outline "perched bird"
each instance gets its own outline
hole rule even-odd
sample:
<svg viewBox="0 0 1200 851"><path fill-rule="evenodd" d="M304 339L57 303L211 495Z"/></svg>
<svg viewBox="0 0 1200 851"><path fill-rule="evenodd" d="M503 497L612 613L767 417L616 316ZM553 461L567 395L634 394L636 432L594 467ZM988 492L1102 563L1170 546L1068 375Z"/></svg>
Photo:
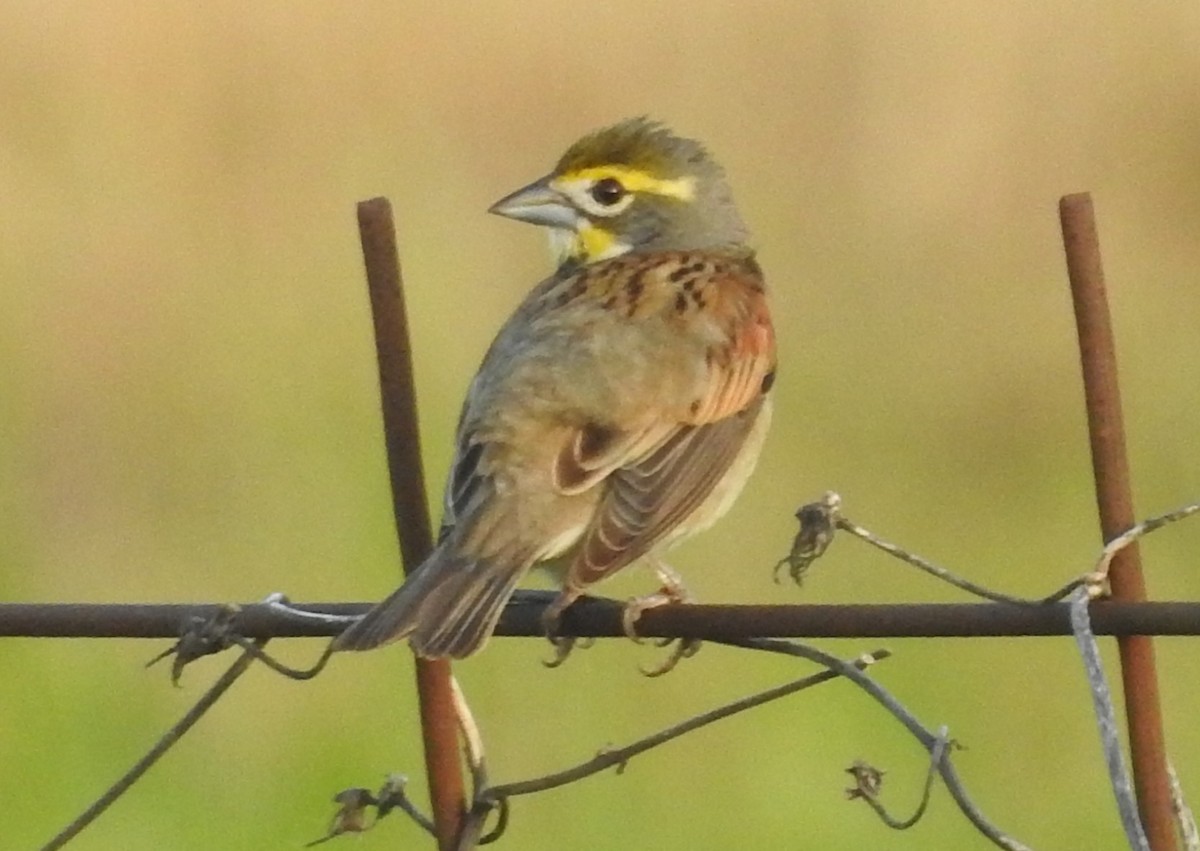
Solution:
<svg viewBox="0 0 1200 851"><path fill-rule="evenodd" d="M534 288L502 327L471 384L458 422L455 457L445 492L443 521L436 549L398 589L335 640L337 650L364 650L406 637L419 656L466 657L483 647L518 582L532 566L549 562L562 570L562 591L547 613L548 628L585 589L644 556L656 566L667 592L628 609L627 629L643 607L685 596L680 582L657 556L670 545L712 524L730 507L754 467L770 420L770 390L776 370L776 348L763 279L722 169L700 144L643 117L591 133L570 147L549 175L501 199L489 212L548 228L561 257L558 270Z"/></svg>

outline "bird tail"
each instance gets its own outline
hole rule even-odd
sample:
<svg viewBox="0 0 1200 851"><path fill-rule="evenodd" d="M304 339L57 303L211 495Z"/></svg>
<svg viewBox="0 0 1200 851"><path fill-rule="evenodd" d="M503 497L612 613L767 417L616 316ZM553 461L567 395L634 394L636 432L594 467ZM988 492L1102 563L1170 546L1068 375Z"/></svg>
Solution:
<svg viewBox="0 0 1200 851"><path fill-rule="evenodd" d="M415 653L426 658L463 658L480 650L492 633L503 609L528 565L522 561L506 564L468 558L454 554L446 539L402 585L334 640L334 650L368 650L408 637Z"/></svg>

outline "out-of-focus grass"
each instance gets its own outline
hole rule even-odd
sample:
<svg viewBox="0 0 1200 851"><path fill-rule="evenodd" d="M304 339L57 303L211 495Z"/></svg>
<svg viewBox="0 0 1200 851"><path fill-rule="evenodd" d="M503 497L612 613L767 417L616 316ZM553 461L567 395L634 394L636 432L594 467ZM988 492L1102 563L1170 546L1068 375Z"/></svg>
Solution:
<svg viewBox="0 0 1200 851"><path fill-rule="evenodd" d="M849 541L838 542L803 590L769 584L770 567L790 540L794 505L836 487L854 518L912 547L1011 591L1037 594L1090 564L1097 539L1072 325L1054 208L1059 194L1089 188L1096 196L1116 318L1138 506L1149 514L1200 494L1200 333L1200 94L1200 14L1192 3L1079 8L1069 3L994 6L662 3L577 7L529 0L435 10L394 4L141 6L8 3L0 13L0 589L5 600L250 600L279 589L300 600L379 598L397 579L353 202L383 193L396 205L409 291L429 476L440 487L459 398L492 332L547 265L539 234L483 215L488 202L543 171L580 132L646 111L706 140L728 167L772 282L783 351L776 426L757 477L729 519L675 559L701 599L768 602L953 599L952 594ZM916 798L922 757L871 703L839 683L711 728L636 761L627 772L517 803L509 848L984 848L940 793L921 827L894 835L842 800L842 768L860 756L886 767L897 805ZM333 791L402 769L423 785L407 657L398 650L338 660L317 682L297 686L256 670L124 800L75 843L81 849L295 847L323 832ZM1037 848L1111 847L1119 841L1080 674L1067 641L899 641L879 676L931 724L947 723L962 742L961 771L988 814ZM136 642L8 642L0 656L0 753L5 754L3 847L34 847L85 805L199 694L220 661L191 668L179 692L139 665L160 648ZM645 682L633 670L651 651L608 643L549 673L536 643L499 641L460 671L487 735L498 780L551 769L720 701L797 674L795 666L712 647L667 679ZM1200 788L1196 650L1183 639L1158 642L1169 742L1186 788ZM1150 588L1160 598L1195 598L1198 529L1181 526L1145 542ZM378 848L422 841L397 818L362 842ZM617 581L616 594L645 590L646 576ZM882 642L830 642L848 655ZM299 661L318 647L276 647Z"/></svg>

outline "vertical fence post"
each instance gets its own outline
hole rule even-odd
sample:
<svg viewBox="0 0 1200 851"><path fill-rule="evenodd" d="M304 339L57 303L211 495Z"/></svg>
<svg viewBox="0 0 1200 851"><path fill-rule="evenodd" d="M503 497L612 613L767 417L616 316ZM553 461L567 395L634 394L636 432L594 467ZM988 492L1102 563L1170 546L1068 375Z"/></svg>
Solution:
<svg viewBox="0 0 1200 851"><path fill-rule="evenodd" d="M1092 201L1088 192L1064 196L1060 201L1060 216L1079 341L1091 451L1102 534L1106 543L1135 524L1118 382L1115 347ZM1177 847L1153 646L1150 636L1123 636L1118 638L1125 706L1128 720L1130 754L1140 815L1153 851L1174 851ZM1113 600L1142 603L1147 597L1136 543L1120 551L1113 560L1110 576Z"/></svg>
<svg viewBox="0 0 1200 851"><path fill-rule="evenodd" d="M422 466L411 350L392 210L386 198L376 198L358 203L357 212L371 304L379 372L385 440L396 524L405 571L416 568L432 550L433 540ZM416 677L431 805L440 851L455 849L464 817L463 782L451 688L450 665L446 660L416 660Z"/></svg>

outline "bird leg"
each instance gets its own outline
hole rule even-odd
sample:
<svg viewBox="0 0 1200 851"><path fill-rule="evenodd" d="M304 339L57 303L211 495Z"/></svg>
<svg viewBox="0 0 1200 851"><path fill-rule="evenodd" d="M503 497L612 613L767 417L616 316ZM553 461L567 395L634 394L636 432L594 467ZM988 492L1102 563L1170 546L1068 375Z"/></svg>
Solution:
<svg viewBox="0 0 1200 851"><path fill-rule="evenodd" d="M693 600L680 575L664 562L652 557L650 561L661 584L660 590L652 595L629 599L622 613L623 629L628 637L639 644L644 640L636 631L636 623L645 611L668 604L685 604ZM699 639L679 639L677 645L664 662L652 668L639 667L643 674L652 677L668 673L683 659L692 656L699 650L701 643ZM657 646L666 647L677 640L669 638L656 642Z"/></svg>

